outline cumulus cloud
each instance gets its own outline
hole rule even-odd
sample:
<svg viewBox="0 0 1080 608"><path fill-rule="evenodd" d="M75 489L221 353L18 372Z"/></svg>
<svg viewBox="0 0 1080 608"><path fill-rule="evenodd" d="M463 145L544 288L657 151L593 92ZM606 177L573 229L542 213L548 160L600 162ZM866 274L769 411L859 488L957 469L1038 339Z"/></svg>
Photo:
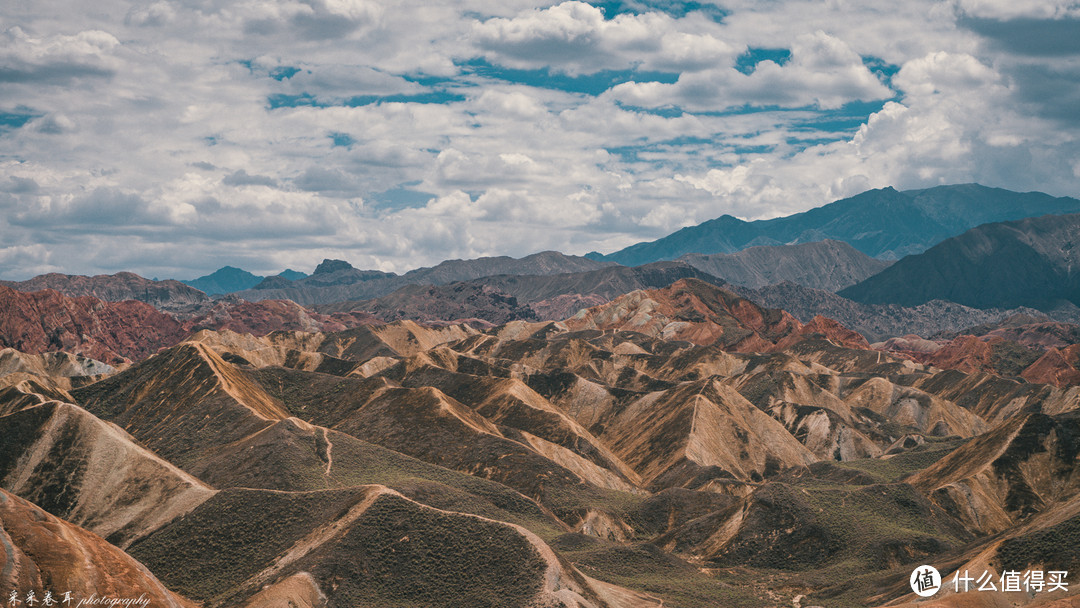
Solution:
<svg viewBox="0 0 1080 608"><path fill-rule="evenodd" d="M1008 0L959 0L958 7L965 14L972 17L1002 20L1008 20L1021 18L1038 19L1058 19L1072 17L1080 17L1080 3L1073 0L1027 0L1023 2L1016 2Z"/></svg>
<svg viewBox="0 0 1080 608"><path fill-rule="evenodd" d="M512 18L492 18L476 24L472 30L475 43L489 60L511 67L530 69L550 68L572 74L631 69L670 71L695 71L730 63L743 50L716 37L716 28L699 16L677 20L663 13L621 14L608 20L601 9L584 2L569 1L544 9L532 10Z"/></svg>
<svg viewBox="0 0 1080 608"><path fill-rule="evenodd" d="M770 60L759 62L751 73L745 74L732 68L682 74L674 84L628 82L614 87L610 93L618 100L641 107L656 107L671 106L700 111L721 110L742 105L796 107L812 105L826 109L838 108L848 102L887 99L894 94L864 64L861 58L842 41L823 32L800 35L791 45L791 60L782 65Z"/></svg>
<svg viewBox="0 0 1080 608"><path fill-rule="evenodd" d="M1078 19L1076 2L1048 0L1020 3L991 0L834 2L729 0L719 21L677 2L661 12L653 3L627 3L617 16L580 1L480 0L435 4L415 0L139 1L106 0L84 5L42 0L0 6L0 208L0 278L21 278L43 271L110 272L129 268L150 276L196 277L227 263L262 272L314 267L324 256L348 259L357 265L399 271L453 257L530 253L543 249L608 251L727 213L751 219L796 212L874 187L912 188L961 181L1074 196L1080 191L1080 115L1080 58L1067 31ZM406 192L424 193L403 206L389 199Z"/></svg>
<svg viewBox="0 0 1080 608"><path fill-rule="evenodd" d="M4 41L0 48L0 83L40 85L63 85L86 79L111 77L115 74L117 63L110 54L119 45L119 41L110 33L98 30L87 30L74 35L55 35L36 38L29 35L16 25L8 29L0 37Z"/></svg>

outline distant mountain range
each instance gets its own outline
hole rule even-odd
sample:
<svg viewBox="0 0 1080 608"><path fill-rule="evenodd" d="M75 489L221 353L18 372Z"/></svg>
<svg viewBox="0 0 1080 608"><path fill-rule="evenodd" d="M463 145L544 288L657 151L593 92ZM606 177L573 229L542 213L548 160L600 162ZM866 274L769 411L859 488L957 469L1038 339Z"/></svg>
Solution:
<svg viewBox="0 0 1080 608"><path fill-rule="evenodd" d="M978 308L1010 308L1025 306L1044 310L1080 306L1080 214L1025 219L1020 221L986 224L943 242L921 254L910 256L860 283L840 291L839 295L862 303L917 305L933 300L947 300Z"/></svg>
<svg viewBox="0 0 1080 608"><path fill-rule="evenodd" d="M384 296L368 300L339 302L315 307L321 313L337 313L358 310L372 313L384 321L411 319L429 322L448 322L463 319L477 319L495 324L516 320L559 320L575 314L579 309L605 303L619 296L636 290L665 287L680 279L695 278L718 285L725 282L682 262L664 262L633 268L613 265L590 271L549 275L504 274L441 285L409 285Z"/></svg>
<svg viewBox="0 0 1080 608"><path fill-rule="evenodd" d="M732 254L710 254L688 253L678 259L694 267L736 285L757 288L789 281L807 287L826 290L834 292L872 276L889 266L890 262L873 258L857 250L845 242L828 239L823 241L784 246L767 246L751 247Z"/></svg>
<svg viewBox="0 0 1080 608"><path fill-rule="evenodd" d="M794 244L833 239L846 242L869 256L890 260L921 252L942 241L981 224L1051 214L1080 213L1080 200L1068 197L1057 198L1041 193L1019 193L973 184L963 184L900 192L891 187L867 192L800 213L784 217L749 222L728 215L686 228L655 241L639 243L610 254L591 253L585 257L632 266L663 260L673 260L689 253L707 254L736 252L752 246Z"/></svg>
<svg viewBox="0 0 1080 608"><path fill-rule="evenodd" d="M546 275L587 271L613 265L609 262L600 262L552 251L547 251L516 259L505 256L480 258L471 260L447 260L433 267L419 268L400 275L378 271L356 269L347 262L340 260L324 260L309 277L283 285L278 282L235 293L239 297L252 301L268 299L289 299L304 305L313 305L374 298L389 294L403 287L416 284L439 285L501 274L530 275Z"/></svg>
<svg viewBox="0 0 1080 608"><path fill-rule="evenodd" d="M175 280L157 281L145 278L130 272L121 272L113 275L86 276L51 273L34 277L25 281L0 281L0 284L22 292L32 292L48 289L52 289L70 297L91 296L108 302L119 302L127 300L134 300L146 303L160 309L173 309L207 302L211 299L204 293Z"/></svg>
<svg viewBox="0 0 1080 608"><path fill-rule="evenodd" d="M943 300L934 300L914 306L904 306L897 304L867 304L851 300L830 292L786 282L757 289L732 287L733 291L766 307L781 307L804 322L816 315L822 315L834 319L866 336L873 343L890 337L911 334L930 336L937 334L952 334L969 327L996 323L1016 314L1045 316L1032 309L1023 307L1010 309L997 308L981 309ZM1080 315L1066 311L1056 311L1053 316L1057 321L1080 322Z"/></svg>
<svg viewBox="0 0 1080 608"><path fill-rule="evenodd" d="M632 268L617 266L587 272L540 276L501 275L437 286L411 285L375 299L332 303L314 307L319 313L328 314L362 311L387 322L405 319L440 324L470 319L497 325L515 320L550 321L566 319L582 309L603 304L634 291L663 288L680 279L696 279L730 290L765 307L785 309L802 322L809 322L818 314L834 319L874 341L907 334L931 335L941 332L952 332L975 325L996 323L1014 314L1039 314L1031 309L981 309L939 300L915 306L902 306L895 304L866 304L849 300L824 289L816 289L788 282L758 288L738 287L680 261L660 262ZM1076 322L1080 316L1057 313L1056 318Z"/></svg>
<svg viewBox="0 0 1080 608"><path fill-rule="evenodd" d="M191 281L152 281L127 272L89 277L53 274L3 284L24 292L50 288L69 296L89 295L107 301L138 300L173 314L181 323L224 315L246 315L237 327L274 327L277 318L300 319L303 309L273 311L238 309L238 301L288 300L326 314L360 311L383 322L408 319L431 323L448 323L470 318L494 325L514 320L558 320L636 290L663 288L677 280L691 278L730 288L765 305L787 310L805 322L822 313L876 340L912 333L926 336L1001 319L1029 309L1052 310L1056 320L1073 321L1080 316L1080 285L1070 272L1076 264L1075 233L1080 232L1080 215L1029 218L1004 224L984 224L957 236L945 235L988 218L1078 207L1080 200L1035 193L1020 194L971 184L914 191L875 190L797 215L756 223L724 217L625 251L653 251L660 246L692 247L675 260L631 266L548 251L516 259L503 256L444 262L402 274L357 269L344 260L325 260L308 276L292 270L267 278L231 266ZM867 254L920 248L945 238L928 250L893 263ZM783 238L798 245L755 245L730 253L707 253L757 243L779 242ZM233 298L221 306L192 284L218 297ZM801 242L824 235L838 238Z"/></svg>
<svg viewBox="0 0 1080 608"><path fill-rule="evenodd" d="M308 277L306 273L288 269L272 277L259 276L239 268L226 266L210 274L191 280L181 280L182 283L211 295L228 294L253 288L269 278L279 278L285 281L293 281Z"/></svg>

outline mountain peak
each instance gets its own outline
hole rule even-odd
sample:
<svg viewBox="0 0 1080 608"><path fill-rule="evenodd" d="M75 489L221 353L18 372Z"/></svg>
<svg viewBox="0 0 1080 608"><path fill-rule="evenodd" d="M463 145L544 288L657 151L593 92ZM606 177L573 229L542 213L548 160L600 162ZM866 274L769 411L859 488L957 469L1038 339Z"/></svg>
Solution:
<svg viewBox="0 0 1080 608"><path fill-rule="evenodd" d="M899 191L891 186L871 190L796 214L764 220L745 221L726 215L681 229L655 241L639 243L607 255L593 258L634 266L667 259L675 259L687 253L733 253L755 245L790 243L829 238L847 242L866 255L883 259L895 259L924 251L943 240L985 223L1015 220L1042 215L1080 212L1080 200L1066 197L1056 198L1040 193L1021 193L969 184L939 186L923 190Z"/></svg>
<svg viewBox="0 0 1080 608"><path fill-rule="evenodd" d="M263 278L240 268L226 265L208 275L180 282L200 290L207 294L225 294L249 288L263 279Z"/></svg>
<svg viewBox="0 0 1080 608"><path fill-rule="evenodd" d="M346 270L351 270L355 268L349 263L343 260L324 259L316 268L313 272L312 275L325 274Z"/></svg>

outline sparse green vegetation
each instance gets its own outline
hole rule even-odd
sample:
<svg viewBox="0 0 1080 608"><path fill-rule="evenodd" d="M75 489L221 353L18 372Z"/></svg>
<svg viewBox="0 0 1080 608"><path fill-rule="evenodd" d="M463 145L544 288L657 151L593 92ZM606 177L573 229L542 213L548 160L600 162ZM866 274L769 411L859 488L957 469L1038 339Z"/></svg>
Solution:
<svg viewBox="0 0 1080 608"><path fill-rule="evenodd" d="M507 608L525 605L542 587L547 564L525 538L508 526L464 516L444 514L425 509L399 498L387 496L381 498L328 550L335 558L322 561L313 569L317 577L340 582L332 592L337 606L366 606L374 608L445 607Z"/></svg>
<svg viewBox="0 0 1080 608"><path fill-rule="evenodd" d="M649 543L623 545L577 534L569 534L552 541L552 547L582 571L586 575L663 599L665 606L673 608L696 608L704 606L747 607L763 605L754 586L741 579L738 585L732 584L733 577L708 574L696 567L663 551Z"/></svg>
<svg viewBox="0 0 1080 608"><path fill-rule="evenodd" d="M1049 528L1029 534L1005 540L998 550L997 557L1003 569L1022 571L1035 564L1045 570L1063 570L1074 572L1080 570L1080 515Z"/></svg>
<svg viewBox="0 0 1080 608"><path fill-rule="evenodd" d="M171 589L196 600L207 600L230 590L272 563L275 558L294 543L317 527L342 515L366 493L360 489L297 493L276 492L261 490L232 489L221 492L186 516L170 524L147 539L133 545L128 552L149 568Z"/></svg>
<svg viewBox="0 0 1080 608"><path fill-rule="evenodd" d="M924 435L925 443L900 454L888 457L860 459L840 462L835 462L836 466L862 471L875 477L882 483L890 483L899 481L908 475L921 470L939 460L963 444L965 440L954 437L941 438Z"/></svg>
<svg viewBox="0 0 1080 608"><path fill-rule="evenodd" d="M991 349L991 365L998 373L1004 376L1019 376L1021 372L1041 357L1042 353L1010 340L994 343Z"/></svg>

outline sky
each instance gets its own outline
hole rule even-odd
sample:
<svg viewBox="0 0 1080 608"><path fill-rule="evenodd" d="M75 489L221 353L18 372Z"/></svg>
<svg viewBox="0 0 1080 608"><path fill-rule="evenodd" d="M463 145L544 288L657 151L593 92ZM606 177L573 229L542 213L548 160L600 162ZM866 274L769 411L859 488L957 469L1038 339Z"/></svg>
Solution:
<svg viewBox="0 0 1080 608"><path fill-rule="evenodd" d="M227 264L270 275L286 268L309 271L323 258L345 259L357 267L399 272L447 259L526 254L552 249L571 254L611 251L728 213L749 220L792 214L880 186L907 189L971 182L1014 190L1080 196L1080 0L786 0L543 2L520 0L463 0L442 3L410 0L95 0L6 0L0 4L0 279L23 279L45 272L93 274L130 270L148 277L194 278Z"/></svg>

